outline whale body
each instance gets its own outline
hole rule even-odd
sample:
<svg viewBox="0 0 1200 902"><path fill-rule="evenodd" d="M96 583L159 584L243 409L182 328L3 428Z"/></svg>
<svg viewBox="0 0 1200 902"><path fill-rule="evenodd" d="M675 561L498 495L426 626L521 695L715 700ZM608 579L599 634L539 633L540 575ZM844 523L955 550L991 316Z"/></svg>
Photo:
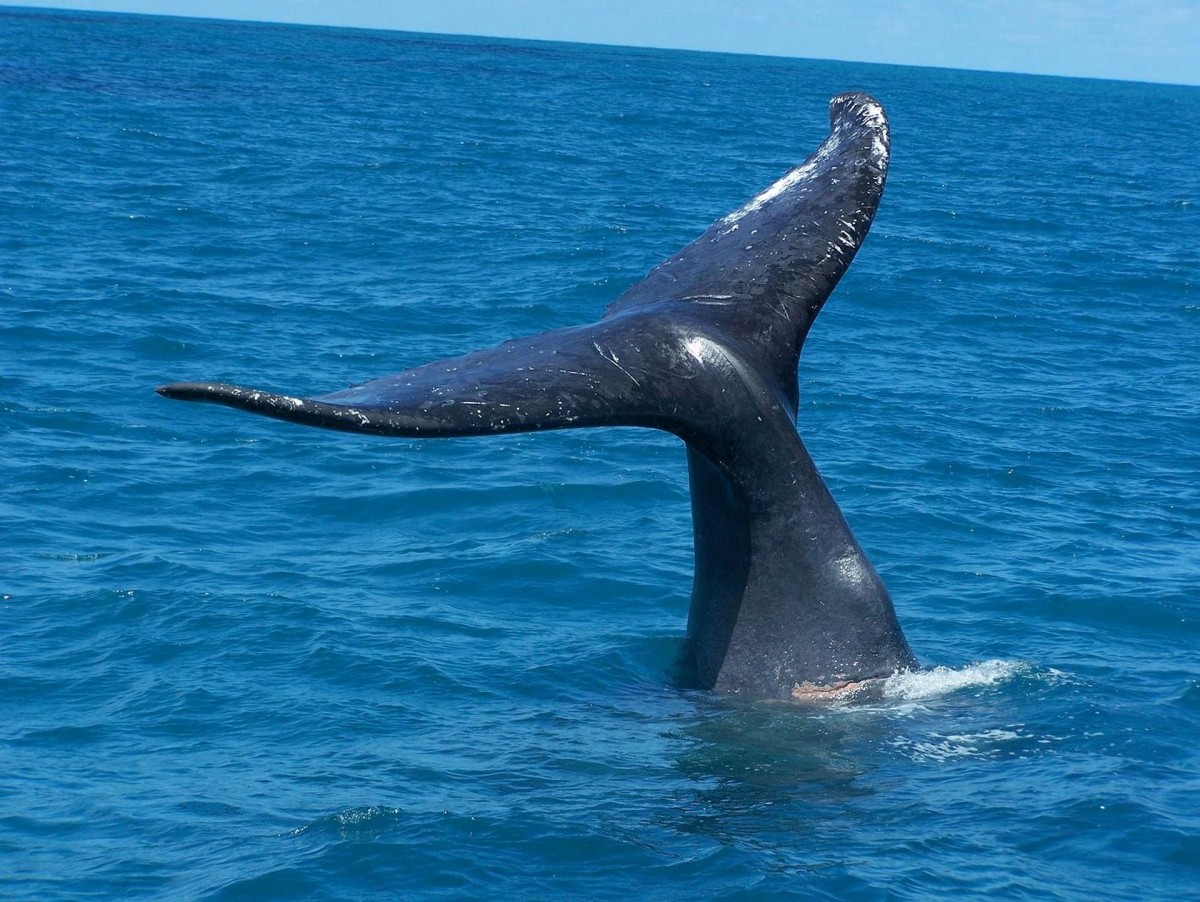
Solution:
<svg viewBox="0 0 1200 902"><path fill-rule="evenodd" d="M327 395L304 398L221 383L175 383L157 389L168 398L216 403L304 425L384 436L437 438L600 426L634 426L666 430L685 442L692 500L695 572L681 664L686 683L730 693L785 698L832 691L917 666L886 588L854 537L796 430L799 356L809 329L869 231L884 187L891 141L881 104L868 95L850 92L830 100L831 134L810 157L634 284L595 323L550 331L435 362Z"/></svg>

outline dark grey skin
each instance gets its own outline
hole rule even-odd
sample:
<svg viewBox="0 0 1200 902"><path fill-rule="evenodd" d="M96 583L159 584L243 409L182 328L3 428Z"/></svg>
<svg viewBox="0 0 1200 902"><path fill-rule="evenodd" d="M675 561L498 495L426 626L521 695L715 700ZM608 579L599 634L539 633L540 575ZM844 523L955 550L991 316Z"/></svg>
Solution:
<svg viewBox="0 0 1200 902"><path fill-rule="evenodd" d="M436 362L311 400L216 383L176 383L157 390L168 398L212 402L310 426L386 436L435 438L599 426L637 426L666 430L686 442L693 511L695 575L682 662L688 684L757 697L806 697L917 666L885 586L859 546L796 431L799 355L810 326L866 236L884 187L889 151L888 125L879 103L865 94L844 94L831 99L831 135L803 164L657 267L620 297L598 322L506 342L494 348Z"/></svg>

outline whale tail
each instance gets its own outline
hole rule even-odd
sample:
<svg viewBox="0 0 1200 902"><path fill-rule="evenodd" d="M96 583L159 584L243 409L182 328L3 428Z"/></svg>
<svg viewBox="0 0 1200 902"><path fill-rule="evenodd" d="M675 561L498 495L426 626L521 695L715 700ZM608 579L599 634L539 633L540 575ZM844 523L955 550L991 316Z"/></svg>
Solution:
<svg viewBox="0 0 1200 902"><path fill-rule="evenodd" d="M830 101L831 131L815 153L737 210L714 223L703 235L664 261L622 295L593 326L568 329L501 344L495 348L437 362L332 394L306 398L220 383L175 383L157 389L166 398L211 402L306 425L381 435L427 437L463 436L601 425L648 425L623 385L609 398L609 375L646 353L619 339L621 319L637 313L643 320L654 314L677 323L684 343L697 334L718 331L770 379L795 416L798 401L797 368L801 347L813 320L850 263L870 228L886 178L890 142L887 122L879 103L865 94L840 94Z"/></svg>
<svg viewBox="0 0 1200 902"><path fill-rule="evenodd" d="M419 437L467 436L594 426L643 426L670 431L687 442L692 494L696 568L684 655L687 672L698 686L785 697L803 687L840 685L915 665L885 588L855 540L796 432L798 358L810 326L867 235L883 189L889 154L888 126L879 103L864 94L844 94L831 100L831 134L813 155L657 267L618 298L598 322L506 342L497 347L435 362L328 395L304 398L219 383L175 383L157 390L168 398L213 402L292 422L359 433Z"/></svg>

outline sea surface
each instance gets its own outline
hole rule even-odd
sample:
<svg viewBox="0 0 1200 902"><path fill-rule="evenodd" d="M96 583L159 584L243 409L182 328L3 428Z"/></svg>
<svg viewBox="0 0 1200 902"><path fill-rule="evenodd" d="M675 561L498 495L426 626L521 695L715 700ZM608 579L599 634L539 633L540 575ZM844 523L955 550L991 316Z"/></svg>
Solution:
<svg viewBox="0 0 1200 902"><path fill-rule="evenodd" d="M0 9L0 897L6 899L1196 899L1200 880L1200 88L842 63L285 26ZM881 701L814 708L731 699L676 686L671 667L685 629L693 553L683 445L664 433L615 429L444 441L385 440L312 430L154 395L162 382L210 378L311 395L548 328L587 322L655 264L798 163L825 138L830 96L850 88L874 92L891 115L894 161L873 232L810 335L801 366L800 431L863 546L887 582L924 671L892 678Z"/></svg>

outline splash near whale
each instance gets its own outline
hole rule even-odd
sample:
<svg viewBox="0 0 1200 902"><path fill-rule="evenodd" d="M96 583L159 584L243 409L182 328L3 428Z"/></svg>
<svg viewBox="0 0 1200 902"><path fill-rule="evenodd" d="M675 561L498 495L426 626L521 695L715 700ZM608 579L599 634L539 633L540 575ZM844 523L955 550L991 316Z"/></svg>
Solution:
<svg viewBox="0 0 1200 902"><path fill-rule="evenodd" d="M505 342L497 347L431 363L334 393L308 399L220 383L172 383L157 390L168 398L216 403L291 422L350 432L421 438L473 436L595 426L637 426L670 431L687 445L696 566L681 664L689 684L731 693L784 698L840 697L848 687L917 666L895 614L889 593L852 534L796 430L799 356L809 328L866 237L885 185L890 142L887 120L879 103L867 94L836 95L830 102L831 133L812 156L654 269L617 299L597 322Z"/></svg>

